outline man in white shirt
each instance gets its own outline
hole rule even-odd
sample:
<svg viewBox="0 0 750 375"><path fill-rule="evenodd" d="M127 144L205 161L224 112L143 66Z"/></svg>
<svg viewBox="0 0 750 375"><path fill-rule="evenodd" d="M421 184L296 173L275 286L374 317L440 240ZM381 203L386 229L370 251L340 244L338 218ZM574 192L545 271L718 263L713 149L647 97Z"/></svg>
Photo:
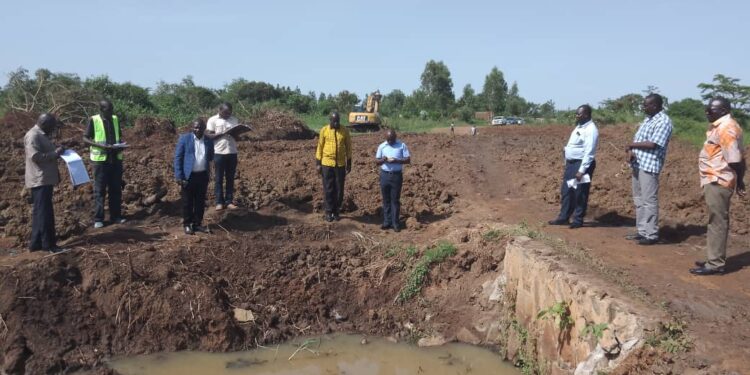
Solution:
<svg viewBox="0 0 750 375"><path fill-rule="evenodd" d="M396 132L392 129L387 131L386 136L386 141L380 144L376 152L376 163L379 167L380 171L380 185L383 202L383 213L384 219L381 228L384 230L392 227L395 232L400 232L399 222L400 212L400 197L403 180L403 165L410 164L410 153L407 147L404 143L397 139Z"/></svg>
<svg viewBox="0 0 750 375"><path fill-rule="evenodd" d="M583 227L583 219L586 213L590 188L590 181L596 165L595 156L598 143L598 130L592 119L592 107L586 104L579 107L576 112L576 125L564 150L565 160L565 170L561 187L561 209L557 219L547 222L551 225L568 225L572 229ZM568 221L572 218L572 222ZM571 181L573 186L570 186Z"/></svg>
<svg viewBox="0 0 750 375"><path fill-rule="evenodd" d="M238 207L233 203L234 181L237 165L237 143L233 136L224 133L239 124L238 119L232 115L232 105L226 102L219 105L218 114L211 117L207 120L206 136L214 142L215 186L215 190L216 210L221 210L225 208L234 209Z"/></svg>

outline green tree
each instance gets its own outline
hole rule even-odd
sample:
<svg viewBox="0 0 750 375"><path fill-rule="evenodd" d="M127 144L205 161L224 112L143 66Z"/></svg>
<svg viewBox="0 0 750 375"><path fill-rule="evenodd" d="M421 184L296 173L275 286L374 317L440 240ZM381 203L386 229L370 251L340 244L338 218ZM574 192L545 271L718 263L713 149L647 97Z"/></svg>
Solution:
<svg viewBox="0 0 750 375"><path fill-rule="evenodd" d="M347 116L348 114L359 101L360 101L355 93L350 92L347 90L342 90L334 99L334 105L337 111L343 116Z"/></svg>
<svg viewBox="0 0 750 375"><path fill-rule="evenodd" d="M39 69L35 72L33 77L28 74L28 70L20 68L8 75L8 82L4 88L4 99L2 105L5 110L12 110L35 113L46 112L56 113L64 121L79 122L86 118L95 104L91 93L84 88L81 80L77 75L68 73L53 73L46 69Z"/></svg>
<svg viewBox="0 0 750 375"><path fill-rule="evenodd" d="M717 96L721 96L730 100L734 108L743 111L745 115L750 115L750 86L741 85L739 79L726 76L722 74L716 74L713 78L713 83L702 83L698 84L703 99L708 100L713 97Z"/></svg>
<svg viewBox="0 0 750 375"><path fill-rule="evenodd" d="M527 114L528 106L526 100L519 95L519 91L518 86L515 81L512 85L508 95L506 106L506 111L512 115L519 116Z"/></svg>
<svg viewBox="0 0 750 375"><path fill-rule="evenodd" d="M240 78L234 80L229 84L225 86L222 99L228 102L233 103L241 102L248 106L282 98L282 91L267 82L254 81L250 81Z"/></svg>
<svg viewBox="0 0 750 375"><path fill-rule="evenodd" d="M676 118L690 119L696 121L703 122L707 121L706 117L704 104L699 100L691 98L687 98L673 103L669 106L668 111L669 116Z"/></svg>
<svg viewBox="0 0 750 375"><path fill-rule="evenodd" d="M426 94L428 109L443 114L447 114L455 103L455 97L453 91L453 84L448 67L441 61L430 60L426 65L421 77L421 85L420 90Z"/></svg>
<svg viewBox="0 0 750 375"><path fill-rule="evenodd" d="M488 110L497 114L505 112L506 108L508 93L508 87L503 74L497 67L493 67L489 74L485 78L482 95Z"/></svg>
<svg viewBox="0 0 750 375"><path fill-rule="evenodd" d="M550 100L548 100L548 101L540 105L539 106L538 110L539 116L546 118L552 118L556 116L556 110L554 101Z"/></svg>
<svg viewBox="0 0 750 375"><path fill-rule="evenodd" d="M615 112L619 112L636 115L641 113L641 106L644 99L642 95L633 93L624 95L616 99L607 99L601 102L601 109L608 110Z"/></svg>
<svg viewBox="0 0 750 375"><path fill-rule="evenodd" d="M152 100L158 111L159 115L169 118L179 126L187 124L196 117L201 116L207 116L213 113L221 100L217 92L195 84L191 76L187 76L180 83L172 84L163 81L158 83L153 95Z"/></svg>
<svg viewBox="0 0 750 375"><path fill-rule="evenodd" d="M87 79L83 83L85 89L90 91L95 99L107 99L112 102L116 113L125 124L133 124L137 117L148 114L155 114L156 108L152 102L150 94L148 89L138 86L129 82L121 83L117 83L110 80L108 76L104 75Z"/></svg>
<svg viewBox="0 0 750 375"><path fill-rule="evenodd" d="M389 93L383 96L381 101L380 112L384 114L389 116L394 115L401 113L406 101L406 96L401 90L395 89Z"/></svg>

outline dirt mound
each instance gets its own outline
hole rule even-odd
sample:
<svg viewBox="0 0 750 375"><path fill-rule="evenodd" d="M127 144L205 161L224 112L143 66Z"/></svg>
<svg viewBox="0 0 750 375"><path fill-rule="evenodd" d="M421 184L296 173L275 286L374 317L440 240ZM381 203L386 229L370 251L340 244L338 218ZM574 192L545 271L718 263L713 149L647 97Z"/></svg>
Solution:
<svg viewBox="0 0 750 375"><path fill-rule="evenodd" d="M298 140L313 139L317 134L310 129L300 120L295 115L291 113L270 109L264 109L250 119L250 123L253 128L253 132L249 133L248 137L251 139L262 140Z"/></svg>
<svg viewBox="0 0 750 375"><path fill-rule="evenodd" d="M145 140L153 137L159 139L163 139L167 138L171 139L175 137L176 133L175 125L171 121L164 119L152 117L139 117L136 121L134 127L126 130L124 135L133 135L130 137L126 138L126 140L133 138L137 141Z"/></svg>
<svg viewBox="0 0 750 375"><path fill-rule="evenodd" d="M9 138L13 140L22 140L26 132L36 123L38 115L33 113L20 112L16 111L10 111L4 115L0 121L0 129L2 129L3 141L5 141Z"/></svg>

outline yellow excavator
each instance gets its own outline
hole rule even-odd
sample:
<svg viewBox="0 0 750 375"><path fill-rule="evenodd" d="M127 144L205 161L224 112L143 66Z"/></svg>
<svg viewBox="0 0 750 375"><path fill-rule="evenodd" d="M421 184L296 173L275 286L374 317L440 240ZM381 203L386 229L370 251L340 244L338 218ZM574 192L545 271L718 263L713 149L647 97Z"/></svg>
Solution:
<svg viewBox="0 0 750 375"><path fill-rule="evenodd" d="M363 100L363 105L355 107L353 111L349 113L349 125L354 132L374 132L380 130L381 124L381 118L379 114L379 107L382 96L379 90L367 95L367 99Z"/></svg>

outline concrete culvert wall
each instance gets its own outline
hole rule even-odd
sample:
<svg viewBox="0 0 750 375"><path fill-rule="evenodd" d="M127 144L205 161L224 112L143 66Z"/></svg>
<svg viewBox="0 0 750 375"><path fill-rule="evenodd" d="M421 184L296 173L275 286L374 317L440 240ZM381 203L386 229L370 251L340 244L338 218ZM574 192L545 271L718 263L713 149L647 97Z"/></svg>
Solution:
<svg viewBox="0 0 750 375"><path fill-rule="evenodd" d="M485 327L490 339L499 341L507 358L522 367L535 368L549 374L594 374L613 371L637 348L641 347L649 333L655 330L662 314L629 297L617 286L601 280L581 266L565 260L550 246L524 237L517 237L507 245L502 268L494 280L484 284L484 297L497 304L496 311L500 314L497 327Z"/></svg>

